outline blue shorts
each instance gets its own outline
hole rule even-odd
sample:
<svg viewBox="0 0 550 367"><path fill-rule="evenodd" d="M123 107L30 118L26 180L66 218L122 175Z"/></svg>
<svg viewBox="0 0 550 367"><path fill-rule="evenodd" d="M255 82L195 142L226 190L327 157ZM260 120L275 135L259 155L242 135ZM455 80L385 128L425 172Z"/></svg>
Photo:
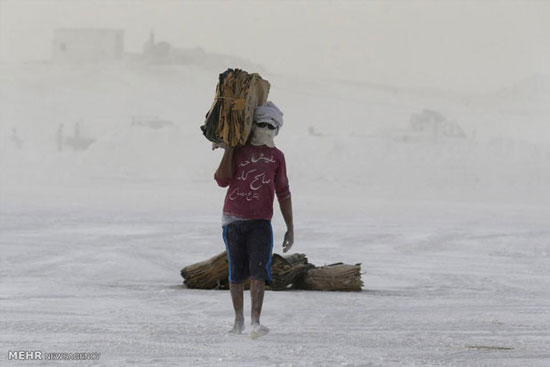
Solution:
<svg viewBox="0 0 550 367"><path fill-rule="evenodd" d="M243 221L236 221L223 226L223 234L229 266L229 281L235 283L239 283L247 281L249 277L256 280L264 280L268 285L272 285L271 269L273 242L273 232L270 220L245 220Z"/></svg>

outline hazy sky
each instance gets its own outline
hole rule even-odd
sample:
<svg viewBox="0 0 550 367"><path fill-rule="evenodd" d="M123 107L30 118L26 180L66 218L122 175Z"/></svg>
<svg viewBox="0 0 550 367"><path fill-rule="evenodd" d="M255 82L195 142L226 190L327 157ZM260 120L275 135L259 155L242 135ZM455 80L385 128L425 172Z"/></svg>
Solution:
<svg viewBox="0 0 550 367"><path fill-rule="evenodd" d="M444 87L460 90L488 90L536 73L550 74L550 1L251 1L110 0L0 0L0 60L7 61L50 58L53 29L59 27L103 27L124 29L126 51L140 51L150 30L154 29L158 40L166 40L174 46L188 47L199 46L208 51L239 55L266 66L269 71L337 77L398 85Z"/></svg>

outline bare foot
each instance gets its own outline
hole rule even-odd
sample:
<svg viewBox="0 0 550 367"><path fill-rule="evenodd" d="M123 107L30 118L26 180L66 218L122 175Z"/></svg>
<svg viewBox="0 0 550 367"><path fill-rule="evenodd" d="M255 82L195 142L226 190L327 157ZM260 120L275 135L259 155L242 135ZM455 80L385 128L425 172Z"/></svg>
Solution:
<svg viewBox="0 0 550 367"><path fill-rule="evenodd" d="M250 331L248 335L250 339L256 339L263 336L267 335L269 332L269 328L263 325L259 324L253 324L252 326L252 330Z"/></svg>
<svg viewBox="0 0 550 367"><path fill-rule="evenodd" d="M245 323L244 319L236 319L233 328L228 332L231 334L242 334L242 333L245 328Z"/></svg>

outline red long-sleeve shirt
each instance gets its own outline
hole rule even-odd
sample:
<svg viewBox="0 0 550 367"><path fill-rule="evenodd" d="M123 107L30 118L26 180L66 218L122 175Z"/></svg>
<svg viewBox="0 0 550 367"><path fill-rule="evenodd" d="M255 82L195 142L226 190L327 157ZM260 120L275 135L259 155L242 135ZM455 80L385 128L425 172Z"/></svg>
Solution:
<svg viewBox="0 0 550 367"><path fill-rule="evenodd" d="M214 175L215 179L220 187L229 187L225 199L223 214L249 219L264 219L271 220L273 215L273 202L276 193L279 202L283 201L291 196L286 170L284 154L278 149L265 146L246 145L235 149L232 162L233 174L231 179L221 179Z"/></svg>

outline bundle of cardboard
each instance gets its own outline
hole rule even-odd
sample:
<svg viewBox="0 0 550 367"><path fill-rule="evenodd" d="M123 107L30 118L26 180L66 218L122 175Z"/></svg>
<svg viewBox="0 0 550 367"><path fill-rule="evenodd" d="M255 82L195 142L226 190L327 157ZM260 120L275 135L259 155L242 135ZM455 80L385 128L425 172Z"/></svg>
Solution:
<svg viewBox="0 0 550 367"><path fill-rule="evenodd" d="M204 124L201 129L205 137L210 141L218 143L223 142L232 147L241 146L246 144L252 128L254 114L254 110L257 106L266 104L270 87L269 82L261 78L260 74L254 73L250 74L240 69L228 69L219 75L219 79L214 100L209 110L206 114L206 119Z"/></svg>

